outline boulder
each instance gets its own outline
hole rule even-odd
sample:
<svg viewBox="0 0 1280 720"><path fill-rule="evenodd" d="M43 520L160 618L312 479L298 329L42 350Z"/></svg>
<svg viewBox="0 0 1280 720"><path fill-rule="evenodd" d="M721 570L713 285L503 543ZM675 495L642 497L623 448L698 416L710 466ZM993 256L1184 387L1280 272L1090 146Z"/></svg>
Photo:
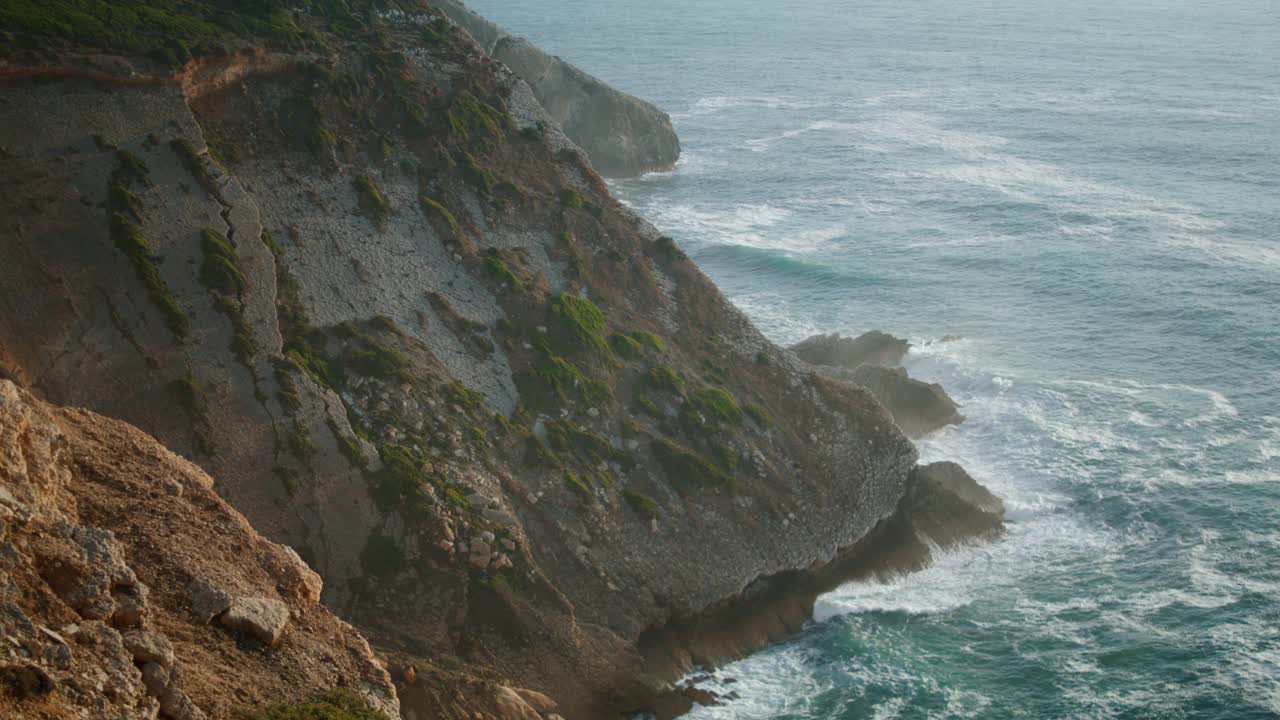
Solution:
<svg viewBox="0 0 1280 720"><path fill-rule="evenodd" d="M229 607L220 617L220 623L230 629L251 634L264 644L273 646L278 643L290 619L288 607L282 602L265 598L234 598Z"/></svg>
<svg viewBox="0 0 1280 720"><path fill-rule="evenodd" d="M215 585L210 579L203 577L197 577L188 584L187 591L192 610L201 623L207 624L230 607L232 600L230 595Z"/></svg>
<svg viewBox="0 0 1280 720"><path fill-rule="evenodd" d="M132 656L135 662L139 664L155 663L165 668L172 667L175 659L172 645L163 635L149 630L130 630L121 634L125 648Z"/></svg>
<svg viewBox="0 0 1280 720"><path fill-rule="evenodd" d="M958 424L965 419L958 411L958 406L939 384L928 383L910 378L904 369L883 367L872 365L863 365L853 370L841 373L840 377L869 390L889 412L900 429L909 437L918 438L948 425Z"/></svg>
<svg viewBox="0 0 1280 720"><path fill-rule="evenodd" d="M1004 505L1000 499L973 479L961 466L952 462L940 462L916 467L909 476L907 492L902 501L902 512L915 528L917 535L922 535L940 547L947 548L973 541L996 538L1003 534Z"/></svg>
<svg viewBox="0 0 1280 720"><path fill-rule="evenodd" d="M542 720L541 715L532 707L514 690L508 687L498 687L495 692L494 701L495 713L498 720Z"/></svg>
<svg viewBox="0 0 1280 720"><path fill-rule="evenodd" d="M851 369L866 364L893 367L899 366L910 348L909 342L878 331L872 330L853 339L836 334L813 336L791 347L798 357L811 364L840 367Z"/></svg>

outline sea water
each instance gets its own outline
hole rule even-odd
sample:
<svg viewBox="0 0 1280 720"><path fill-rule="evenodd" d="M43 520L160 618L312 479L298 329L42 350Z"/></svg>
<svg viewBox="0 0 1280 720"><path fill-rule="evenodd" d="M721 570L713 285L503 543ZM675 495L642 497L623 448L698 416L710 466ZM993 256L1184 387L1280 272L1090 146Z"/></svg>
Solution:
<svg viewBox="0 0 1280 720"><path fill-rule="evenodd" d="M945 385L969 419L919 443L923 460L956 460L1006 501L1009 534L999 544L963 549L895 582L850 584L818 600L815 621L798 636L717 671L708 688L737 696L719 707L695 708L690 718L1266 718L1280 716L1280 3L1258 2L971 0L807 0L472 0L476 10L608 81L669 110L685 150L675 170L612 183L615 194L673 237L772 340L789 344L816 332L882 330L911 338L910 373Z"/></svg>

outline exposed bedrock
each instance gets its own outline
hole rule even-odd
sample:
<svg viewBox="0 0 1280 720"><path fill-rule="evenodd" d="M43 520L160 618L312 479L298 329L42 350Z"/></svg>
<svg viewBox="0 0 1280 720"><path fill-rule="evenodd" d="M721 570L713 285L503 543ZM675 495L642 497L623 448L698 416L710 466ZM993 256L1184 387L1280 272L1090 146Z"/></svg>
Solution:
<svg viewBox="0 0 1280 720"><path fill-rule="evenodd" d="M454 0L439 0L433 4L469 33L490 56L505 64L531 87L535 96L553 120L559 124L569 138L587 153L594 168L604 176L628 177L671 168L680 156L680 144L668 115L650 103L616 89L557 57L549 55L522 38L514 36Z"/></svg>
<svg viewBox="0 0 1280 720"><path fill-rule="evenodd" d="M659 628L650 629L639 640L650 672L670 677L686 673L698 666L713 667L729 662L796 633L812 615L816 598L846 582L858 580L883 581L900 574L920 569L931 562L932 547L947 551L963 545L999 539L1004 534L1003 503L955 463L944 462L915 467L908 479L906 491L893 513L857 542L843 549L828 563L758 578L739 595L691 617L676 618ZM677 716L690 708L690 695L678 690L656 696L652 708L660 720Z"/></svg>
<svg viewBox="0 0 1280 720"><path fill-rule="evenodd" d="M865 388L887 409L900 429L910 438L919 438L944 427L961 423L965 418L942 386L913 379L900 365L911 345L905 340L874 330L854 338L843 337L838 334L813 336L791 347L801 359L816 366L824 375Z"/></svg>

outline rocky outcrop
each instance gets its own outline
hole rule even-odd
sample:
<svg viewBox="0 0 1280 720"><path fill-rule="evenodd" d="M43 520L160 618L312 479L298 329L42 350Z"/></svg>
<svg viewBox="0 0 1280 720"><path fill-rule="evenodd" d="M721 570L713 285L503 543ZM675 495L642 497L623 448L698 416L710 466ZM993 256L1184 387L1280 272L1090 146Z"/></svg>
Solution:
<svg viewBox="0 0 1280 720"><path fill-rule="evenodd" d="M299 572L269 572L287 552L262 538L212 490L212 482L204 473L133 427L86 411L55 408L42 403L7 380L0 380L0 638L0 716L40 718L105 717L192 720L232 718L241 710L308 697L320 690L346 686L392 717L399 711L394 689L363 638L311 598L293 592ZM242 602L232 602L222 628L208 627L182 587L192 578L214 577L239 593L269 596L248 604L268 611L245 613L245 622L225 622ZM282 629L291 626L283 637L261 631Z"/></svg>
<svg viewBox="0 0 1280 720"><path fill-rule="evenodd" d="M617 90L557 57L550 56L523 38L513 36L455 0L436 0L435 5L466 30L489 55L505 64L529 85L540 104L573 142L586 152L596 170L605 176L626 177L671 168L679 158L680 146L669 116L650 103Z"/></svg>
<svg viewBox="0 0 1280 720"><path fill-rule="evenodd" d="M791 350L803 361L816 365L841 367L852 369L865 364L892 367L899 366L911 347L906 340L873 330L854 338L845 337L838 334L816 335L792 346Z"/></svg>
<svg viewBox="0 0 1280 720"><path fill-rule="evenodd" d="M958 406L940 385L910 378L904 368L888 368L875 365L862 365L850 371L840 371L837 376L869 390L891 414L895 422L909 437L918 438L949 425L959 424L964 419L958 410Z"/></svg>
<svg viewBox="0 0 1280 720"><path fill-rule="evenodd" d="M873 330L854 338L843 337L838 334L812 336L791 348L800 359L813 365L826 376L865 388L885 407L901 430L910 438L919 438L947 426L964 422L958 406L940 385L910 378L906 370L899 366L911 347L907 341Z"/></svg>

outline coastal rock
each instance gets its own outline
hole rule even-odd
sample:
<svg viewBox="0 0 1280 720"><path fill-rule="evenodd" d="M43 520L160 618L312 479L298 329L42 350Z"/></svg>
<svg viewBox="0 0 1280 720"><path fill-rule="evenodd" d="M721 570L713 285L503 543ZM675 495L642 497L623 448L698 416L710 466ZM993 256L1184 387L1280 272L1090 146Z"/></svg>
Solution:
<svg viewBox="0 0 1280 720"><path fill-rule="evenodd" d="M280 601L264 598L235 598L220 619L220 623L229 629L249 633L266 645L273 646L278 643L289 621L289 611L287 606Z"/></svg>
<svg viewBox="0 0 1280 720"><path fill-rule="evenodd" d="M911 475L909 489L902 502L902 511L919 533L940 547L947 548L966 542L985 540L999 537L1004 531L1003 521L1004 505L1000 499L974 480L961 466L952 462L940 462L915 468Z"/></svg>
<svg viewBox="0 0 1280 720"><path fill-rule="evenodd" d="M834 366L852 369L864 364L892 367L898 366L909 350L910 344L905 340L874 330L854 338L844 337L838 334L815 335L792 346L791 350L804 361L816 365Z"/></svg>
<svg viewBox="0 0 1280 720"><path fill-rule="evenodd" d="M541 106L570 139L585 151L595 169L604 176L627 177L672 168L680 156L680 145L669 116L648 102L619 91L557 57L549 55L522 38L513 36L456 0L436 0L434 4L468 32L491 57L502 62L529 85Z"/></svg>
<svg viewBox="0 0 1280 720"><path fill-rule="evenodd" d="M943 427L960 423L965 419L958 411L958 406L940 385L910 378L903 368L890 368L864 364L839 376L869 390L891 414L895 422L909 437L918 438Z"/></svg>

